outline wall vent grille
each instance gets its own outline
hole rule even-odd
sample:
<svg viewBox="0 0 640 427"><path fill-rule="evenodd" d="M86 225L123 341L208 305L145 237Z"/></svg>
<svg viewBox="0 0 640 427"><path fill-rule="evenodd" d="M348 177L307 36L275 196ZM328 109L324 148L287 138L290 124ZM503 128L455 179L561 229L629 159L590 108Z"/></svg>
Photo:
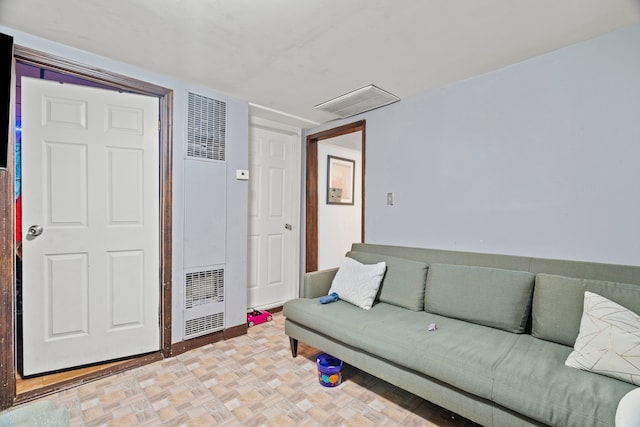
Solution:
<svg viewBox="0 0 640 427"><path fill-rule="evenodd" d="M224 313L220 312L188 320L185 321L185 338L192 338L201 335L221 330L224 328Z"/></svg>
<svg viewBox="0 0 640 427"><path fill-rule="evenodd" d="M226 103L221 101L193 93L188 92L187 131L187 156L192 157L211 160L225 161L226 157Z"/></svg>
<svg viewBox="0 0 640 427"><path fill-rule="evenodd" d="M188 309L201 305L219 302L224 302L224 269L211 270L187 273L185 279L185 308Z"/></svg>

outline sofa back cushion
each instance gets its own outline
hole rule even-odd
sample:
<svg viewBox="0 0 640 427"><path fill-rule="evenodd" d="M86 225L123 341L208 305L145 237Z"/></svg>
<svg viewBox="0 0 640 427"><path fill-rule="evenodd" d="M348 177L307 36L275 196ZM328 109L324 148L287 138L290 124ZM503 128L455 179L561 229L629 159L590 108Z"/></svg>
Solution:
<svg viewBox="0 0 640 427"><path fill-rule="evenodd" d="M535 275L529 272L482 267L440 264L431 264L428 271L425 295L425 311L459 319L516 333L523 333L529 317Z"/></svg>
<svg viewBox="0 0 640 427"><path fill-rule="evenodd" d="M538 338L570 346L574 346L580 327L580 323L583 312L584 291L596 293L635 312L640 314L640 285L575 278L539 273L536 278L532 310L532 335Z"/></svg>
<svg viewBox="0 0 640 427"><path fill-rule="evenodd" d="M350 251L347 256L365 264L371 264L384 261L387 267L386 272L382 281L378 295L378 300L415 311L422 311L424 307L424 302L425 284L428 265L422 262L389 256L364 252Z"/></svg>

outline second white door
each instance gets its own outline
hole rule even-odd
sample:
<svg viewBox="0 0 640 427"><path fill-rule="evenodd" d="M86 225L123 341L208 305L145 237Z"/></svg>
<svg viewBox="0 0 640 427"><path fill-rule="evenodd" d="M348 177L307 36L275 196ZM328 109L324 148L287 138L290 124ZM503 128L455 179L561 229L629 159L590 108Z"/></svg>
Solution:
<svg viewBox="0 0 640 427"><path fill-rule="evenodd" d="M281 305L286 301L297 296L298 292L299 253L298 249L299 233L299 191L300 162L299 155L300 133L296 130L254 122L250 128L250 191L249 214L249 271L248 306L255 308L268 308Z"/></svg>

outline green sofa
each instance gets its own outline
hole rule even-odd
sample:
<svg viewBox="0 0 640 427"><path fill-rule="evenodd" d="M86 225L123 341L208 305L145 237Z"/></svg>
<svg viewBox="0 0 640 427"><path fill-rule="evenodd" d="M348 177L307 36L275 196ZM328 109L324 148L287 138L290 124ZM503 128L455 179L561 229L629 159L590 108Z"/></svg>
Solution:
<svg viewBox="0 0 640 427"><path fill-rule="evenodd" d="M372 308L367 311L341 300L330 304L320 304L318 298L328 294L336 269L307 273L304 279L303 297L284 304L285 332L290 338L292 355L296 357L298 340L303 342L451 411L486 426L552 425L557 426L613 426L618 403L624 395L636 388L633 384L606 376L565 366L579 331L585 291L595 292L640 314L640 267L603 264L368 244L354 244L347 256L365 264L386 261L386 272ZM426 327L431 323L438 325L434 332Z"/></svg>

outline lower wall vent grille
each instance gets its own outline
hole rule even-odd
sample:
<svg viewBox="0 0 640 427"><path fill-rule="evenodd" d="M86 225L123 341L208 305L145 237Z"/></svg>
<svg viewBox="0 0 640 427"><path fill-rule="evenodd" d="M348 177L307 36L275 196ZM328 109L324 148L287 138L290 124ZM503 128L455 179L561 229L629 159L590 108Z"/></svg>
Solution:
<svg viewBox="0 0 640 427"><path fill-rule="evenodd" d="M192 338L201 335L221 330L224 328L224 313L215 313L185 321L185 338Z"/></svg>

